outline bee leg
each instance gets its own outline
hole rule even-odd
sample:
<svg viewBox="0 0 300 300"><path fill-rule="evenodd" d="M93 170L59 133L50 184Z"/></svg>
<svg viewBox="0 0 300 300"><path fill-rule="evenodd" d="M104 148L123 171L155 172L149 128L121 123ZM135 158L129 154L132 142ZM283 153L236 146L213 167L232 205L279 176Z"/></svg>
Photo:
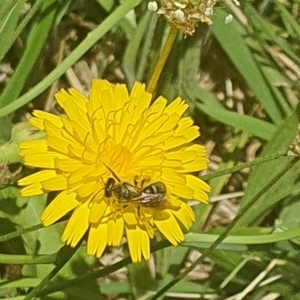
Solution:
<svg viewBox="0 0 300 300"><path fill-rule="evenodd" d="M151 177L147 176L142 180L141 185L141 189L143 189L146 183L151 181Z"/></svg>
<svg viewBox="0 0 300 300"><path fill-rule="evenodd" d="M139 220L141 217L141 206L139 205L138 204L137 209Z"/></svg>
<svg viewBox="0 0 300 300"><path fill-rule="evenodd" d="M134 178L134 183L135 187L138 187L139 178L141 178L137 175L135 175Z"/></svg>

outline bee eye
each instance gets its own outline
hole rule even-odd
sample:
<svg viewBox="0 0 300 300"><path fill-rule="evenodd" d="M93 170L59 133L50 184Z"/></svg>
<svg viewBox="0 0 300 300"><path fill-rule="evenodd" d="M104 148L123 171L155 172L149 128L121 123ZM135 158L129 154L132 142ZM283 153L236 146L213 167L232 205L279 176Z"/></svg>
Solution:
<svg viewBox="0 0 300 300"><path fill-rule="evenodd" d="M105 197L109 197L108 198L112 196L112 190L115 183L115 179L113 178L109 178L107 181L107 182L105 186Z"/></svg>

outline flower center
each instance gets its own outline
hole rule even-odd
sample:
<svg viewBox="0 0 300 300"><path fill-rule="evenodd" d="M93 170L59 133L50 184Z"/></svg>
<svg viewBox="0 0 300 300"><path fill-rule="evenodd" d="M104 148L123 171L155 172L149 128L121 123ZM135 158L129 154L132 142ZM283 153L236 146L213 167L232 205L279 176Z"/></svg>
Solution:
<svg viewBox="0 0 300 300"><path fill-rule="evenodd" d="M127 173L129 170L131 166L132 162L132 154L130 150L126 147L119 145L117 145L112 147L106 148L99 158L100 158L101 162L105 164L107 166L120 178L127 178L128 174Z"/></svg>

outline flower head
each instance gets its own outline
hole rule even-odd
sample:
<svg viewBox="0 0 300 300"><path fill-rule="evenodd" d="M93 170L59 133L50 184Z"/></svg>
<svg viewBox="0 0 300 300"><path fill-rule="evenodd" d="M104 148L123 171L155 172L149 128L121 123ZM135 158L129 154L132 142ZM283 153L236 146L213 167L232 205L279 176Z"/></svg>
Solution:
<svg viewBox="0 0 300 300"><path fill-rule="evenodd" d="M203 146L190 143L199 136L198 127L194 126L191 118L182 116L189 106L178 97L168 106L166 98L160 97L150 106L152 94L145 91L145 85L136 82L130 94L122 83L114 85L104 80L93 80L89 100L74 89L62 90L56 94L56 100L64 110L65 115L59 116L40 111L34 111L34 117L29 121L32 125L45 132L47 137L41 140L20 143L20 153L26 165L43 169L36 173L20 180L18 185L25 186L21 191L22 196L37 195L57 190L57 197L46 207L40 219L45 226L51 225L67 214L71 214L62 237L62 241L74 247L88 230L87 251L90 255L101 256L107 245L118 247L125 232L133 262L150 258L150 240L158 229L174 246L183 241L184 237L179 223L189 230L195 215L184 199L194 199L207 203L209 187L204 181L188 173L202 170L207 167L206 151Z"/></svg>
<svg viewBox="0 0 300 300"><path fill-rule="evenodd" d="M210 18L213 14L213 8L216 3L216 0L163 0L161 8L157 12L158 14L163 15L170 25L178 29L183 31L187 35L193 35L195 31L195 27L197 27L199 23L206 23L211 26L212 22Z"/></svg>

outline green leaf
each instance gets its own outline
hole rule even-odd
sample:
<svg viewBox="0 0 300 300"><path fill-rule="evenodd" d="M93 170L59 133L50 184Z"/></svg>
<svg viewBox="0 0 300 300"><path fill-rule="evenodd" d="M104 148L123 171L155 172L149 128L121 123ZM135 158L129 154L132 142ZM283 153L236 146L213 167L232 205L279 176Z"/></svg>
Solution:
<svg viewBox="0 0 300 300"><path fill-rule="evenodd" d="M156 286L155 281L151 275L151 274L148 263L145 261L140 262L142 263L134 264L130 264L128 267L128 276L131 289L131 293L133 294L135 299L136 299L146 294L149 289L154 289Z"/></svg>
<svg viewBox="0 0 300 300"><path fill-rule="evenodd" d="M241 115L237 113L231 111L223 107L221 103L210 93L201 90L197 87L194 87L191 91L190 89L190 94L193 98L199 100L194 105L206 114L210 116L214 119L222 123L233 127L239 130L252 134L257 137L261 138L265 140L270 140L273 135L274 135L276 128L275 126L265 121L260 120L250 116L245 115Z"/></svg>
<svg viewBox="0 0 300 300"><path fill-rule="evenodd" d="M263 195L241 218L238 223L241 227L250 224L257 225L263 216L275 204L284 198L295 188L294 183L299 175L299 161L294 167L289 170L280 180L270 188L268 192ZM275 175L279 173L291 160L293 158L287 157L279 159L261 164L254 167L248 182L245 194L241 201L241 207L245 206L252 198L256 194L273 179ZM270 140L261 154L262 157L280 151L287 151L288 147L296 135L297 131L298 121L295 115L291 115L279 128L271 140Z"/></svg>
<svg viewBox="0 0 300 300"><path fill-rule="evenodd" d="M211 27L212 32L231 61L242 76L247 84L251 88L258 100L263 106L271 120L275 123L279 123L282 119L280 109L277 107L276 102L264 77L258 65L253 56L253 54L246 42L245 36L247 36L246 30L239 24L237 20L233 20L229 25L224 25L224 21L226 16L226 12L219 10L217 15L213 19L213 24Z"/></svg>
<svg viewBox="0 0 300 300"><path fill-rule="evenodd" d="M184 46L184 54L181 60L180 59L178 86L179 90L179 94L183 95L192 108L194 106L204 113L216 120L222 123L254 135L265 140L269 140L276 130L275 126L265 121L260 120L253 117L236 113L225 108L215 96L211 93L204 91L199 88L195 78L197 78L198 68L200 61L201 52L200 47L196 47L195 42L191 41L190 43L185 42Z"/></svg>

